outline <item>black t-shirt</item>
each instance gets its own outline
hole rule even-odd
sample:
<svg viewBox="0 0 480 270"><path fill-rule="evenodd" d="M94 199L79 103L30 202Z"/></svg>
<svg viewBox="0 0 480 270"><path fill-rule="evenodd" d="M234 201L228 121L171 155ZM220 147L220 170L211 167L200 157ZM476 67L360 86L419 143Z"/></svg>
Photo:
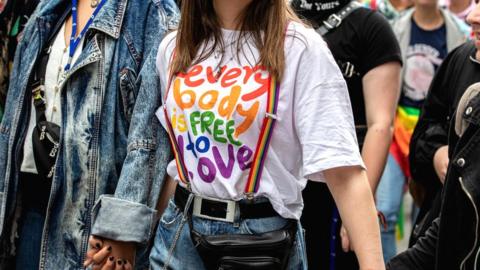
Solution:
<svg viewBox="0 0 480 270"><path fill-rule="evenodd" d="M358 139L360 144L362 144L366 132L366 128L360 128L366 125L366 120L365 105L363 93L362 79L364 75L374 68L388 62L395 61L401 62L401 55L399 46L396 38L387 20L380 14L374 11L364 8L359 8L346 17L338 28L327 33L324 37L334 57L341 67L342 72L345 71L345 66L347 62L354 65L355 74L351 78L345 77L348 87L356 126Z"/></svg>

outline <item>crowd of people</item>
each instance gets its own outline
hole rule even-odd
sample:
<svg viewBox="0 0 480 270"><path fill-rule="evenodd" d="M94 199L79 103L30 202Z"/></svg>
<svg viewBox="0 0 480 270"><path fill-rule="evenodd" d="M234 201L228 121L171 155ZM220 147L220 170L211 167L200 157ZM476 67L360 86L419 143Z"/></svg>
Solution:
<svg viewBox="0 0 480 270"><path fill-rule="evenodd" d="M469 0L19 0L0 0L0 270L75 269L112 270L151 269L234 269L427 270L476 269L480 264L480 191L478 167L480 132L480 3ZM410 193L414 200L409 250L397 251L396 230L405 191Z"/></svg>

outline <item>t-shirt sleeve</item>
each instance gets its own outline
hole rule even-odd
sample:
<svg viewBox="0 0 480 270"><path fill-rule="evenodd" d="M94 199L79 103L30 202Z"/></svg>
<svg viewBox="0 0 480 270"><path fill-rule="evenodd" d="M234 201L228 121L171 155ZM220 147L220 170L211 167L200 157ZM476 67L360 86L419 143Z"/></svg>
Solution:
<svg viewBox="0 0 480 270"><path fill-rule="evenodd" d="M401 63L402 62L401 53L398 42L392 29L389 23L382 15L377 12L371 11L363 11L366 12L371 12L365 18L365 23L360 23L363 33L362 52L360 62L361 63L360 70L362 74L365 74L372 69L383 64L394 61Z"/></svg>
<svg viewBox="0 0 480 270"><path fill-rule="evenodd" d="M346 84L325 42L318 35L312 34L307 40L305 49L300 56L295 82L294 114L295 128L302 148L303 168L303 176L308 179L316 181L325 181L322 171L333 168L348 166L364 166L360 153L355 133L353 116Z"/></svg>

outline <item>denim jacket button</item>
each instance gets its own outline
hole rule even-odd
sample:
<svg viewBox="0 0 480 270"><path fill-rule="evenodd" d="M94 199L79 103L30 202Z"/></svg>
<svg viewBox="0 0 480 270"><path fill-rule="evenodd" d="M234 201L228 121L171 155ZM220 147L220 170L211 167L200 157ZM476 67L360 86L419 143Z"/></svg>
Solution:
<svg viewBox="0 0 480 270"><path fill-rule="evenodd" d="M465 112L466 115L470 115L472 113L473 109L471 106L467 108Z"/></svg>
<svg viewBox="0 0 480 270"><path fill-rule="evenodd" d="M465 163L465 160L463 158L459 158L456 163L458 163L456 164L460 167L464 167Z"/></svg>

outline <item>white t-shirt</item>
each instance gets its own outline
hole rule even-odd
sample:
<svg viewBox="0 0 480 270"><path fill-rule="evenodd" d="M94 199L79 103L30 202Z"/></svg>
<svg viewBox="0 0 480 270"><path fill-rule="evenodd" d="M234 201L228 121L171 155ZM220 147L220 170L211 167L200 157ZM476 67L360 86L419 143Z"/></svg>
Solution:
<svg viewBox="0 0 480 270"><path fill-rule="evenodd" d="M45 114L47 120L61 126L61 110L60 79L68 59L68 48L66 48L64 35L65 31L65 25L64 23L53 42L47 63L45 78L44 82L45 90L46 109ZM22 172L37 174L37 171L33 154L32 135L34 129L36 125L36 112L32 99L31 104L31 111L28 129L24 144L24 156L21 168ZM84 37L77 47L72 60L72 66L78 58L82 50Z"/></svg>
<svg viewBox="0 0 480 270"><path fill-rule="evenodd" d="M323 170L345 166L364 166L360 155L355 133L351 106L346 84L326 44L316 32L298 23L290 23L284 48L286 65L280 90L276 124L274 129L257 196L267 197L277 212L283 217L299 219L303 208L302 192L307 180L324 181ZM186 166L190 173L192 191L196 194L221 199L240 200L244 198L244 190L265 114L270 74L256 64L259 54L251 38L243 42L240 58L231 57L236 50L235 37L239 32L222 29L226 49L221 66L227 66L215 82L216 69L221 59L218 50L207 59L191 67L185 75L175 77L166 100L166 105L179 147L183 153ZM157 66L164 94L168 83L169 65L175 44L176 32L172 32L161 42L157 58ZM178 180L176 165L173 160L168 167L168 174ZM165 128L164 109L160 108L157 115Z"/></svg>

